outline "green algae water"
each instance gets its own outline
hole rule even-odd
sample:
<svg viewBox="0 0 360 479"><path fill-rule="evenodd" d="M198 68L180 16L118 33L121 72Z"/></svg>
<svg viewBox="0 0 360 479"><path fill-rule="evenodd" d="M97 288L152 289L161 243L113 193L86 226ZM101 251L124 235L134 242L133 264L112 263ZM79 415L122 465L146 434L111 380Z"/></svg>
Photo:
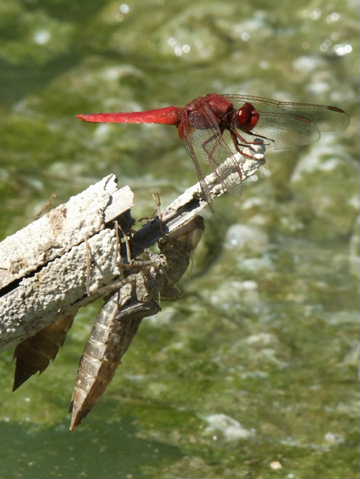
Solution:
<svg viewBox="0 0 360 479"><path fill-rule="evenodd" d="M359 426L359 314L358 287L360 256L358 173L358 94L359 22L356 1L205 1L193 2L135 1L2 0L0 7L0 239L32 221L49 201L53 207L113 171L136 192L135 216L151 215L156 208L151 193L159 192L163 206L197 180L192 164L174 127L158 125L85 125L74 118L77 113L143 110L183 104L209 92L250 94L279 99L338 105L352 116L350 125L306 147L269 155L256 181L251 181L240 191L220 200L206 217L206 231L183 284L183 295L177 302L162 302L162 313L144 320L109 389L75 433L68 432L70 418L68 410L79 361L100 303L81 310L57 359L44 373L29 380L15 393L11 393L14 370L11 350L1 351L0 478L145 478L352 479L360 477L358 462Z"/></svg>

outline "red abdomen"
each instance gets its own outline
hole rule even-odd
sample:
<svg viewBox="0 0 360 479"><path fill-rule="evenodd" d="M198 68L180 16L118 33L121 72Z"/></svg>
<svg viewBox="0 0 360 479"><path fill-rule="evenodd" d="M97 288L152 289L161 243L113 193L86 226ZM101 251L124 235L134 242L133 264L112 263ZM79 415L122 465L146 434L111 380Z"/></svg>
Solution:
<svg viewBox="0 0 360 479"><path fill-rule="evenodd" d="M89 122L102 122L125 123L153 123L175 125L179 124L180 113L183 109L173 106L172 106L159 109L140 112L118 113L108 113L86 114L75 115L80 119Z"/></svg>

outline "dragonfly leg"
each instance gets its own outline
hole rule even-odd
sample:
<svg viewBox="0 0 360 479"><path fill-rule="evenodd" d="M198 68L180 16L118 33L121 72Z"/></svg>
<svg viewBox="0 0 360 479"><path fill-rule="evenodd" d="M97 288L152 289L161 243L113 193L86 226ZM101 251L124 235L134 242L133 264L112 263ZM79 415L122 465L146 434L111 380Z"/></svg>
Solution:
<svg viewBox="0 0 360 479"><path fill-rule="evenodd" d="M214 153L217 146L219 146L219 141L216 141L211 149L206 148L206 145L213 140L219 138L218 134L215 134L210 137L204 142L203 142L202 146L207 155L211 164L212 163L217 167L218 165L214 158ZM230 133L236 150L244 156L250 156L241 151L238 146L238 140L236 136L233 137L230 129ZM234 162L234 165L237 172L241 181L242 181L243 177L243 173L240 166L238 162ZM220 182L226 183L226 179L220 177ZM229 150L229 155L231 154L231 150Z"/></svg>
<svg viewBox="0 0 360 479"><path fill-rule="evenodd" d="M118 258L118 265L121 269L125 270L134 271L138 268L142 268L148 266L152 266L155 262L151 260L135 260L132 255L131 248L131 237L129 233L125 232L117 220L115 220L114 224L115 228L116 240L116 254Z"/></svg>
<svg viewBox="0 0 360 479"><path fill-rule="evenodd" d="M256 139L255 141L249 141L246 139L235 130L231 129L230 133L232 137L234 145L237 151L243 155L250 158L253 158L252 155L247 154L242 150L238 149L241 147L250 147L251 150L252 145L257 145ZM265 136L255 133L251 131L247 131L246 133L257 138L259 138L263 140L266 140L270 143L266 143L264 144L268 146L270 144L275 142L275 140Z"/></svg>
<svg viewBox="0 0 360 479"><path fill-rule="evenodd" d="M206 154L209 159L210 163L215 167L219 166L218 165L213 156L216 148L218 145L217 141L209 150L206 145L218 137L218 135L217 133L215 134L211 136L202 143L202 147L204 150Z"/></svg>
<svg viewBox="0 0 360 479"><path fill-rule="evenodd" d="M214 172L218 175L219 180L222 184L226 184L226 180L223 176L218 173L217 169L219 165L216 161L214 157L214 154L216 149L220 144L219 140L218 142L219 136L217 132L202 143L202 147L204 150L208 158L210 165L214 168ZM207 148L208 143L209 143L214 140L215 138L215 142L214 144L211 148ZM242 178L241 173L240 171L239 174L240 178ZM231 155L231 151L229 149L229 156ZM239 169L237 164L237 169Z"/></svg>
<svg viewBox="0 0 360 479"><path fill-rule="evenodd" d="M274 143L275 143L275 140L271 138L258 134L257 133L252 131L245 132L252 136L265 140L269 142L269 144ZM252 142L250 142L246 141L247 145L257 144L256 143L256 141ZM243 141L244 139L244 138L236 132L234 133L241 138Z"/></svg>

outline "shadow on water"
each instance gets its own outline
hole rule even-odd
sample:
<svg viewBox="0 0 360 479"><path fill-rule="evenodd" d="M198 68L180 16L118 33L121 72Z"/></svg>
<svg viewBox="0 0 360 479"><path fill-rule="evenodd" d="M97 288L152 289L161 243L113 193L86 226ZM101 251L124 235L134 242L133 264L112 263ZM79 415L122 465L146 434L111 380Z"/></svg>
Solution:
<svg viewBox="0 0 360 479"><path fill-rule="evenodd" d="M46 470L46 477L99 477L116 478L130 475L145 477L149 467L170 464L183 456L179 448L154 440L147 440L137 437L139 432L132 418L127 417L113 423L110 417L111 424L94 419L89 420L90 427L86 427L86 423L80 426L76 432L70 433L67 425L36 428L30 424L0 423L1 450L0 473L0 478L38 478L43 476ZM109 403L107 407L103 404L109 411L113 409Z"/></svg>
<svg viewBox="0 0 360 479"><path fill-rule="evenodd" d="M0 71L2 72L0 76L0 104L8 106L24 97L35 92L42 91L51 80L60 74L70 69L80 61L81 55L77 55L72 52L72 54L60 57L53 61L45 63L44 65L36 65L28 64L14 65L0 59ZM16 83L16 88L13 87Z"/></svg>

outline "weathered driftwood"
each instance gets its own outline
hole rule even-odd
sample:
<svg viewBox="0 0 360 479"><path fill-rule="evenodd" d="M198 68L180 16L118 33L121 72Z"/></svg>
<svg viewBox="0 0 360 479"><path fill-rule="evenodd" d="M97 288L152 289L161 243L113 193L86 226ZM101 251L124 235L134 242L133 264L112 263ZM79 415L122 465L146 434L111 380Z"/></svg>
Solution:
<svg viewBox="0 0 360 479"><path fill-rule="evenodd" d="M119 232L114 226L114 219L119 222L121 230L127 232L132 222L129 212L133 199L131 190L127 187L118 189L114 175L110 175L54 210L0 243L0 270L3 274L0 292L0 347L24 340L61 317L72 315L82 306L102 296L104 287L114 287L123 273L122 263L126 262L124 247L119 252ZM263 161L263 146L259 144L257 160L239 158L241 178L233 166L234 158L230 162L231 168L225 162L216 173L212 173L206 177L208 199L203 198L200 182L188 189L155 218L134 234L129 243L133 259L162 237L175 231L190 222L208 203L224 193L231 187L244 181L258 170ZM222 168L227 174L226 183L218 181Z"/></svg>
<svg viewBox="0 0 360 479"><path fill-rule="evenodd" d="M158 297L172 296L178 280L187 268L191 253L196 246L203 230L203 221L197 214L213 200L257 171L264 161L264 146L258 143L251 153L257 159L243 158L238 155L228 160L204 180L190 188L155 218L134 234L130 232L133 221L129 212L134 200L129 187L118 189L114 175L109 176L12 236L0 243L0 347L20 341L15 350L16 366L14 390L36 372L42 372L55 357L63 343L78 308L99 297L108 298L95 324L81 361L72 403L71 431L75 429L99 398L111 380L118 364L129 346L142 319L159 311ZM132 261L157 241L161 254L148 253L146 258L137 263Z"/></svg>
<svg viewBox="0 0 360 479"><path fill-rule="evenodd" d="M114 175L110 175L80 194L72 198L66 204L61 205L33 223L4 240L0 245L0 267L3 274L2 279L3 286L0 290L0 347L12 343L20 341L34 334L60 317L73 314L83 305L97 298L96 290L118 278L120 274L117 239L113 226L113 219L121 218L124 230L129 220L128 212L133 204L133 195L129 187L118 189Z"/></svg>
<svg viewBox="0 0 360 479"><path fill-rule="evenodd" d="M0 292L8 285L18 279L22 279L75 247L102 230L104 226L128 210L133 206L133 193L128 186L119 189L114 175L109 175L96 184L91 186L81 193L69 199L68 203L60 205L27 226L0 242Z"/></svg>

